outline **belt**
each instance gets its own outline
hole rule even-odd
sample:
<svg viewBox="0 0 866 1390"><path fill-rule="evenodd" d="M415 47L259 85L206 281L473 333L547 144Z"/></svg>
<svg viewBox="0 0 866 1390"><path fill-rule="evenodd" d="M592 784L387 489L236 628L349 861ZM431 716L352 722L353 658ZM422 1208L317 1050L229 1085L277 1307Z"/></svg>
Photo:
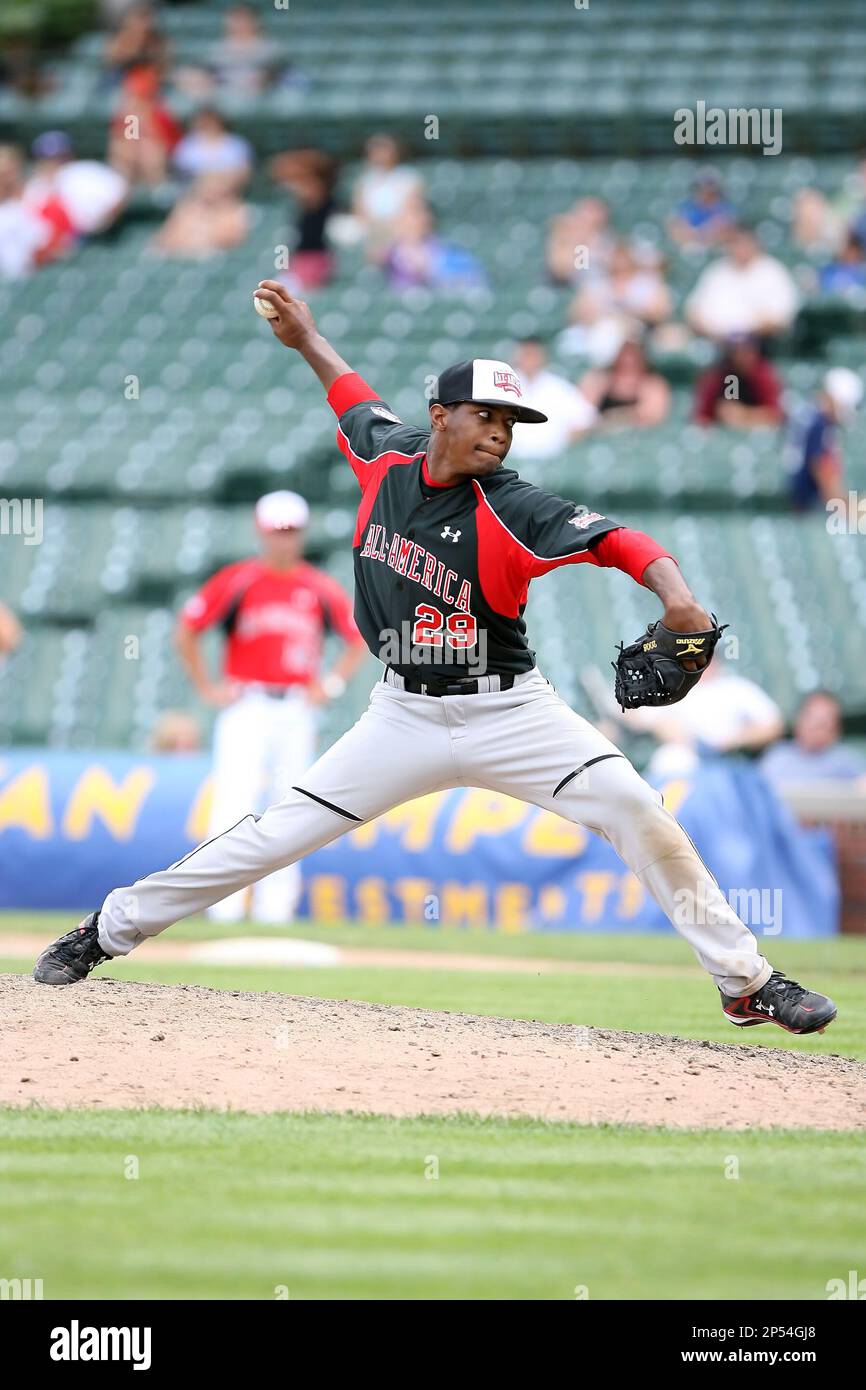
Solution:
<svg viewBox="0 0 866 1390"><path fill-rule="evenodd" d="M512 688L516 679L514 675L495 675L445 682L441 680L422 681L418 679L403 677L389 665L383 678L385 682L411 693L437 697L452 695L468 695L508 690Z"/></svg>
<svg viewBox="0 0 866 1390"><path fill-rule="evenodd" d="M259 683L253 682L244 684L244 690L247 694L251 692L258 694L262 694L271 699L284 699L290 691L299 690L299 685L282 686L266 683Z"/></svg>

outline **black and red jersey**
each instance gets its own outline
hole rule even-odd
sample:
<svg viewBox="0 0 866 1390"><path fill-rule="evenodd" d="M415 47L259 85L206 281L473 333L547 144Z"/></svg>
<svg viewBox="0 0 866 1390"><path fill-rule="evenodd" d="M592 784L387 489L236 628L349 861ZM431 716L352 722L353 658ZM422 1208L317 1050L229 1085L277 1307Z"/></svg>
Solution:
<svg viewBox="0 0 866 1390"><path fill-rule="evenodd" d="M430 431L404 424L360 377L353 373L339 378L327 396L339 419L337 439L363 490L354 537L355 620L371 651L406 678L436 669L436 676L464 675L468 666L477 674L516 674L533 669L536 655L528 645L523 617L530 581L564 564L586 562L621 567L638 579L649 562L668 553L650 539L588 508L538 489L504 466L489 475L446 486L431 481L425 462Z"/></svg>

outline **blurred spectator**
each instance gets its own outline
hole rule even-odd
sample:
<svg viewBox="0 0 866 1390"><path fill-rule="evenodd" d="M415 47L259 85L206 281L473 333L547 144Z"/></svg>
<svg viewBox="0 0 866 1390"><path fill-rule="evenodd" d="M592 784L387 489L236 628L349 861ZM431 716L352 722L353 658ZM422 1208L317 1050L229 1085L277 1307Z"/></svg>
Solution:
<svg viewBox="0 0 866 1390"><path fill-rule="evenodd" d="M627 340L621 345L609 367L589 371L580 382L580 388L585 398L597 409L600 424L628 428L648 428L662 423L669 414L671 402L670 388L665 378L649 369L643 347L637 341Z"/></svg>
<svg viewBox="0 0 866 1390"><path fill-rule="evenodd" d="M203 108L191 118L188 131L176 145L173 155L173 164L180 174L191 180L205 174L223 174L238 190L245 186L251 176L253 159L251 147L245 139L231 132L219 112L211 108Z"/></svg>
<svg viewBox="0 0 866 1390"><path fill-rule="evenodd" d="M546 264L550 279L556 284L566 286L578 283L587 272L598 273L606 269L615 244L609 225L610 214L607 203L599 197L586 197L578 200L565 212L555 216L550 220L546 251Z"/></svg>
<svg viewBox="0 0 866 1390"><path fill-rule="evenodd" d="M238 246L245 240L249 229L249 217L247 207L239 196L232 176L223 174L205 174L196 180L190 189L176 204L151 244L151 248L161 255L203 259Z"/></svg>
<svg viewBox="0 0 866 1390"><path fill-rule="evenodd" d="M808 187L800 189L795 195L793 205L792 235L795 242L807 252L816 253L837 250L844 242L846 230L862 216L866 205L866 157L860 159L859 166L846 177L838 194L830 199L820 190Z"/></svg>
<svg viewBox="0 0 866 1390"><path fill-rule="evenodd" d="M38 39L38 28L35 24L29 32L24 28L17 33L14 20L7 26L0 23L0 90L6 86L17 95L30 100L39 100L57 87L56 78L45 70L46 57ZM11 19L12 7L7 5L7 9Z"/></svg>
<svg viewBox="0 0 866 1390"><path fill-rule="evenodd" d="M725 238L736 220L735 208L725 197L721 183L714 173L706 171L695 180L689 197L677 207L668 225L669 234L676 243L686 249L700 249L717 243Z"/></svg>
<svg viewBox="0 0 866 1390"><path fill-rule="evenodd" d="M69 239L102 233L114 224L124 207L128 192L126 180L114 169L97 160L74 160L72 142L63 131L48 131L37 137L32 146L33 170L23 192L26 202L43 216L53 217L57 226L64 229Z"/></svg>
<svg viewBox="0 0 866 1390"><path fill-rule="evenodd" d="M564 351L590 356L594 361L608 359L637 328L659 325L671 315L673 298L657 266L639 262L632 248L620 241L612 250L606 270L589 270L568 312L572 327L564 332L560 341Z"/></svg>
<svg viewBox="0 0 866 1390"><path fill-rule="evenodd" d="M182 136L182 127L161 100L159 76L155 68L139 67L129 71L124 79L118 110L111 123L109 145L109 162L131 185L141 182L157 187L166 181L169 157Z"/></svg>
<svg viewBox="0 0 866 1390"><path fill-rule="evenodd" d="M819 290L823 294L843 296L849 293L862 291L866 285L866 247L858 234L852 230L847 233L844 244L831 263L823 268L819 277Z"/></svg>
<svg viewBox="0 0 866 1390"><path fill-rule="evenodd" d="M779 737L784 727L781 712L773 700L754 682L733 672L721 644L699 683L677 704L665 707L646 707L620 714L621 723L634 731L650 733L660 742L648 765L648 772L662 776L688 775L697 764L702 750L718 754L761 750Z"/></svg>
<svg viewBox="0 0 866 1390"><path fill-rule="evenodd" d="M260 22L255 9L246 5L236 5L225 12L223 37L212 49L210 64L216 75L220 89L228 95L247 97L258 95L273 83L279 64L279 49L277 44L262 33Z"/></svg>
<svg viewBox="0 0 866 1390"><path fill-rule="evenodd" d="M431 210L417 199L407 205L397 220L393 239L381 257L381 263L391 288L397 291L418 287L443 289L472 288L486 284L485 272L477 260L463 248L444 240L435 233Z"/></svg>
<svg viewBox="0 0 866 1390"><path fill-rule="evenodd" d="M156 18L151 8L145 5L136 5L123 15L115 32L106 40L104 52L105 65L112 77L120 81L133 69L143 66L152 68L161 75L165 73L168 63L169 53L167 41L159 29Z"/></svg>
<svg viewBox="0 0 866 1390"><path fill-rule="evenodd" d="M754 229L739 224L731 233L724 256L705 268L686 304L686 316L694 331L706 337L722 340L736 333L749 333L767 337L783 333L791 326L798 307L798 294L792 277L780 261L763 252Z"/></svg>
<svg viewBox="0 0 866 1390"><path fill-rule="evenodd" d="M127 13L132 9L139 7L138 0L98 0L98 11L104 26L112 26L116 28Z"/></svg>
<svg viewBox="0 0 866 1390"><path fill-rule="evenodd" d="M781 403L782 383L774 368L762 353L758 339L743 333L729 338L719 361L700 376L696 382L693 418L696 423L705 425L716 424L742 429L765 428L779 425L783 418Z"/></svg>
<svg viewBox="0 0 866 1390"><path fill-rule="evenodd" d="M793 195L792 238L799 247L811 254L825 253L835 249L839 244L841 229L823 193L813 188L802 188Z"/></svg>
<svg viewBox="0 0 866 1390"><path fill-rule="evenodd" d="M557 373L549 369L546 349L538 337L527 337L520 341L512 359L523 384L525 402L548 416L546 425L514 425L510 456L519 459L547 458L557 456L573 441L592 428L597 416L595 408L588 402L579 389Z"/></svg>
<svg viewBox="0 0 866 1390"><path fill-rule="evenodd" d="M327 238L328 228L337 210L334 190L338 174L338 163L330 154L314 149L289 151L274 157L269 167L272 177L292 192L295 202L295 220L288 272L280 276L292 294L317 289L329 283L334 272L335 258Z"/></svg>
<svg viewBox="0 0 866 1390"><path fill-rule="evenodd" d="M47 264L66 255L76 243L76 232L69 214L50 178L31 178L23 186L21 196L24 203L41 221L46 230L46 237L40 247L36 257L36 264L41 265ZM60 132L50 132L34 141L33 153L35 153L40 142L50 141L60 136Z"/></svg>
<svg viewBox="0 0 866 1390"><path fill-rule="evenodd" d="M760 762L761 771L774 788L781 791L788 787L827 781L853 782L866 777L866 760L860 752L841 743L842 724L840 703L836 696L828 691L815 690L803 698L795 717L792 738L778 742L764 754Z"/></svg>
<svg viewBox="0 0 866 1390"><path fill-rule="evenodd" d="M16 617L6 605L0 601L0 659L13 652L19 645L22 639L23 631Z"/></svg>
<svg viewBox="0 0 866 1390"><path fill-rule="evenodd" d="M23 197L23 169L19 153L12 145L0 146L0 279L15 279L30 273L39 263L41 253L50 246L56 235L55 228L27 204Z"/></svg>
<svg viewBox="0 0 866 1390"><path fill-rule="evenodd" d="M812 254L823 253L836 248L839 240L839 230L831 214L824 193L809 187L797 190L793 197L791 234L794 242L805 251Z"/></svg>
<svg viewBox="0 0 866 1390"><path fill-rule="evenodd" d="M838 497L842 490L842 462L838 444L838 429L853 420L863 395L863 384L859 376L848 368L836 367L827 372L821 389L812 405L794 413L783 459L790 476L790 495L795 508L802 511L824 505L831 499Z"/></svg>
<svg viewBox="0 0 866 1390"><path fill-rule="evenodd" d="M201 751L202 747L201 731L198 722L194 716L184 711L176 710L166 710L159 716L150 736L149 745L150 750L156 753L188 754Z"/></svg>
<svg viewBox="0 0 866 1390"><path fill-rule="evenodd" d="M420 177L414 169L401 162L401 152L397 143L390 135L376 134L366 142L366 164L354 185L352 209L362 226L370 253L373 257L396 236L399 219L411 203L424 203L424 191Z"/></svg>

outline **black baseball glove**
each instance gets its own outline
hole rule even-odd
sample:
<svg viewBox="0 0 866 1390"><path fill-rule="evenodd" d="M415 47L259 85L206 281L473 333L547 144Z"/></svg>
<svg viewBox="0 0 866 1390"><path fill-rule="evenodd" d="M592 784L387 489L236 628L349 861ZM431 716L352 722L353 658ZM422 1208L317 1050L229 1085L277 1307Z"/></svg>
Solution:
<svg viewBox="0 0 866 1390"><path fill-rule="evenodd" d="M701 677L727 624L720 627L714 614L712 628L696 632L682 633L667 628L661 620L649 624L645 634L630 646L620 644L618 660L612 664L615 671L615 695L621 709L673 704L683 699Z"/></svg>

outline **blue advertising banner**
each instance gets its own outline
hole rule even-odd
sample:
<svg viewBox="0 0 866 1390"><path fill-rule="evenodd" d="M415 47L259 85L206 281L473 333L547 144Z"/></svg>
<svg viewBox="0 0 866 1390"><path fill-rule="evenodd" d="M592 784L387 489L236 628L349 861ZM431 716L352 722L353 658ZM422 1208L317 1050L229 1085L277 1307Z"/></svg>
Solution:
<svg viewBox="0 0 866 1390"><path fill-rule="evenodd" d="M408 802L311 855L303 864L304 892L299 914L322 922L421 923L514 932L535 930L671 931L664 914L603 840L554 814L487 790L457 789ZM86 910L98 905L108 891L176 861L207 836L210 800L209 765L205 757L15 750L0 755L0 908ZM838 931L839 891L833 843L828 832L800 827L750 763L712 758L702 764L695 778L659 784L668 807L679 817L737 912L761 934L801 938L828 935Z"/></svg>

